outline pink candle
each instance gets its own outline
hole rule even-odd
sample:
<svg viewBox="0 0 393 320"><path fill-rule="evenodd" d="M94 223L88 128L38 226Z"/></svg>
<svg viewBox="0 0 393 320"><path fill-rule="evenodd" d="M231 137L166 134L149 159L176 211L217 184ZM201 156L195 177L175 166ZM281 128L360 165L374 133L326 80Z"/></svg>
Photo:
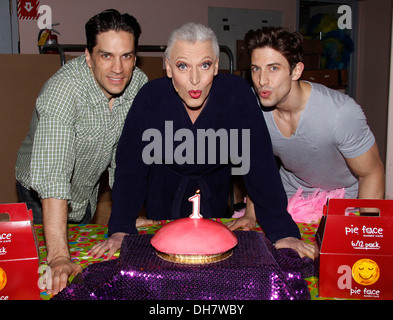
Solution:
<svg viewBox="0 0 393 320"><path fill-rule="evenodd" d="M190 218L195 219L200 219L204 217L200 214L200 198L199 189L196 194L188 199L188 201L193 202L193 211L191 215L190 214Z"/></svg>

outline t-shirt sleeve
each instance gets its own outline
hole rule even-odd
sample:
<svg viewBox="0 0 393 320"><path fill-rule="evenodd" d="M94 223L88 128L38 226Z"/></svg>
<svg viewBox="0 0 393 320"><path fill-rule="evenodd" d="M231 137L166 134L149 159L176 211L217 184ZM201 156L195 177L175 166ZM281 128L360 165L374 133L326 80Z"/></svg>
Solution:
<svg viewBox="0 0 393 320"><path fill-rule="evenodd" d="M345 158L355 158L365 153L372 147L375 142L375 138L367 123L365 115L361 108L353 99L349 98L342 106L337 114L334 131L334 138L338 148Z"/></svg>

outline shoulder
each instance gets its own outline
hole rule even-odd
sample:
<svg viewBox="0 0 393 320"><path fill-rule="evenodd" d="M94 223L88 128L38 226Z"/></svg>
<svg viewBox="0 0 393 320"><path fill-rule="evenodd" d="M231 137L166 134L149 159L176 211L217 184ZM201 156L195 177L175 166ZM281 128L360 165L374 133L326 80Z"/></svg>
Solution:
<svg viewBox="0 0 393 320"><path fill-rule="evenodd" d="M138 92L133 102L131 109L131 113L151 114L157 112L164 112L164 109L168 109L174 102L177 98L177 95L172 85L172 80L166 77L156 79L152 80L144 84ZM165 104L165 108L161 107Z"/></svg>
<svg viewBox="0 0 393 320"><path fill-rule="evenodd" d="M54 74L45 84L41 90L36 102L36 108L41 117L46 116L53 117L59 119L64 123L69 123L73 121L75 114L75 101L85 101L88 94L88 79L92 76L85 60L85 56L83 55L69 61Z"/></svg>
<svg viewBox="0 0 393 320"><path fill-rule="evenodd" d="M250 84L246 80L239 76L230 74L218 74L214 80L212 88L212 95L217 99L229 104L233 103L236 104L242 104L246 109L246 105L249 106L254 103L257 104L256 96L255 95Z"/></svg>
<svg viewBox="0 0 393 320"><path fill-rule="evenodd" d="M55 73L46 83L42 89L47 89L48 86L53 90L67 90L70 86L74 89L79 86L82 87L84 81L88 78L89 74L89 69L85 60L85 54L70 60Z"/></svg>
<svg viewBox="0 0 393 320"><path fill-rule="evenodd" d="M153 99L162 97L162 95L167 95L169 91L170 93L169 89L173 89L171 80L167 77L164 77L160 78L148 81L141 89L138 94L138 96L142 96L149 97Z"/></svg>
<svg viewBox="0 0 393 320"><path fill-rule="evenodd" d="M54 77L68 78L81 79L87 76L88 72L89 72L89 68L86 61L85 54L82 55L77 57L70 60L55 73Z"/></svg>
<svg viewBox="0 0 393 320"><path fill-rule="evenodd" d="M214 83L217 87L222 88L229 88L234 89L238 88L242 89L251 90L251 87L245 79L237 75L235 75L227 73L222 73L217 75L214 81ZM236 94L236 89L235 92L231 92Z"/></svg>
<svg viewBox="0 0 393 320"><path fill-rule="evenodd" d="M325 102L337 107L341 107L345 105L349 102L350 103L354 102L352 98L345 94L337 90L329 88L326 86L321 84L309 82L312 88L310 97L313 99L319 100L323 100Z"/></svg>

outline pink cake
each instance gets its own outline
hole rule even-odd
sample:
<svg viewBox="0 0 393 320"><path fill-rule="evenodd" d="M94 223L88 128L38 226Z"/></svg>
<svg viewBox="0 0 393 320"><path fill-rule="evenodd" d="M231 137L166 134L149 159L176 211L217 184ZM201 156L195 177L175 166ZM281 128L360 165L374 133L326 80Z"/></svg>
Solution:
<svg viewBox="0 0 393 320"><path fill-rule="evenodd" d="M152 246L157 250L157 254L162 258L173 262L189 264L201 264L219 261L227 258L232 255L232 250L237 244L237 239L234 233L224 225L218 222L201 218L182 218L171 222L163 226L155 235L151 241Z"/></svg>

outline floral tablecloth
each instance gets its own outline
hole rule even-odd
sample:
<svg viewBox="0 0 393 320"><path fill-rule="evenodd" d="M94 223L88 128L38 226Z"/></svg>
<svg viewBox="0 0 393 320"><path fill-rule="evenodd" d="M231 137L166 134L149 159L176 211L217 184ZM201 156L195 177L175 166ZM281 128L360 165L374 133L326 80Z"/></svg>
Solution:
<svg viewBox="0 0 393 320"><path fill-rule="evenodd" d="M68 236L69 246L72 260L84 267L88 266L89 264L96 263L103 261L106 257L95 259L87 255L87 251L95 244L107 238L107 225L87 224L85 225L69 225ZM318 224L297 223L302 236L302 240L312 244L315 244L315 234ZM46 265L46 249L44 239L43 230L41 225L37 225L36 229L39 245L40 265ZM312 300L320 299L318 296L318 279L315 277L306 278L311 295ZM138 228L139 234L153 234L157 232L163 224L170 222L168 221L161 221L157 224ZM41 292L41 298L45 300L49 299L51 297L44 292ZM223 223L233 220L231 219L214 219ZM253 230L262 232L261 228L258 226ZM115 259L119 256L119 251L111 258Z"/></svg>

